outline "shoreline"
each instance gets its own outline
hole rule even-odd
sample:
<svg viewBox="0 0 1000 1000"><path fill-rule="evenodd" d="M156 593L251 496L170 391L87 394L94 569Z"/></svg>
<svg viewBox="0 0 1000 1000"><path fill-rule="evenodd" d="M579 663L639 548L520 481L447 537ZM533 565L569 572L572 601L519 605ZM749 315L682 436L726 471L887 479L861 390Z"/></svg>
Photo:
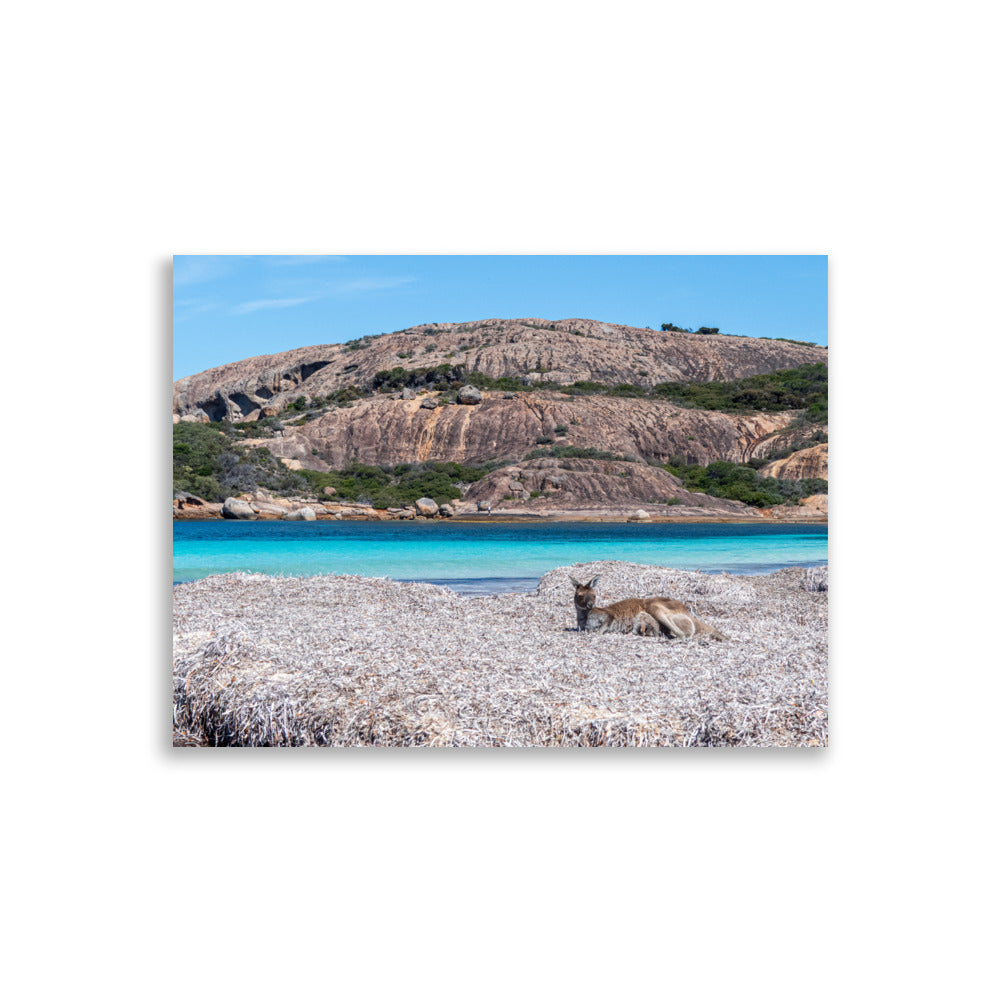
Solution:
<svg viewBox="0 0 1000 1000"><path fill-rule="evenodd" d="M324 577L348 578L359 580L387 580L402 584L419 584L440 587L462 596L498 596L508 594L534 594L545 575L536 576L459 577L455 578L431 577L420 578L348 573L324 573L282 574L228 570L189 579L173 579L172 587L191 585L203 580L240 573L250 576L262 576L277 580L298 579L302 580ZM829 567L828 559L790 563L761 565L753 569L738 569L678 570L682 572L699 573L707 576L760 577L787 570L804 570ZM486 583L500 586L487 587ZM671 567L658 567L665 570ZM485 586L472 586L479 583Z"/></svg>
<svg viewBox="0 0 1000 1000"><path fill-rule="evenodd" d="M660 523L693 524L777 524L786 525L809 524L813 525L830 523L828 517L796 516L784 517L725 517L669 516L650 515L646 518L636 518L633 514L617 513L599 513L587 514L574 512L562 514L525 514L508 513L487 515L468 513L455 515L449 518L433 518L406 519L415 523L451 523L474 524L509 523L623 523L646 524ZM312 521L299 522L304 524L335 521L348 522L356 521L406 523L396 518L351 514L340 517L320 514ZM202 522L231 521L238 523L240 519L227 519L220 515L204 516L183 515L178 517L175 511L172 521ZM285 521L283 517L257 516L256 521Z"/></svg>

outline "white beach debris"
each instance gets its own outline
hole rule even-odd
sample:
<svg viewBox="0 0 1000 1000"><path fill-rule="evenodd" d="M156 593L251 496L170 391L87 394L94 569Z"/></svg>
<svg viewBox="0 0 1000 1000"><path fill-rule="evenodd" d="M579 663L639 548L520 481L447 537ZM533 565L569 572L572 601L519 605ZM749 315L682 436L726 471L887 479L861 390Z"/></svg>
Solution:
<svg viewBox="0 0 1000 1000"><path fill-rule="evenodd" d="M461 596L442 586L346 576L287 578L237 572L174 587L175 728L183 745L680 746L823 746L827 744L827 593L799 568L760 577L711 575L606 560L559 568L542 577L536 594ZM570 576L586 580L597 574L600 604L627 597L666 596L677 598L730 637L728 641L655 639L629 635L577 633Z"/></svg>

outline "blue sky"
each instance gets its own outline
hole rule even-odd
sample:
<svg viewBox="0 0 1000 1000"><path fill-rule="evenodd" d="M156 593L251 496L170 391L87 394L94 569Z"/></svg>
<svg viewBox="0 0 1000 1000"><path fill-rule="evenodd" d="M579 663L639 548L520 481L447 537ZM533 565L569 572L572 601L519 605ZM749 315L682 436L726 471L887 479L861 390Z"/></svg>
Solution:
<svg viewBox="0 0 1000 1000"><path fill-rule="evenodd" d="M827 344L827 256L682 256L514 255L230 256L182 255L173 257L173 308L174 380L226 363L314 344L334 343L431 322L459 322L499 317L583 318L657 329L665 321L684 327L717 326L722 333L789 338Z"/></svg>

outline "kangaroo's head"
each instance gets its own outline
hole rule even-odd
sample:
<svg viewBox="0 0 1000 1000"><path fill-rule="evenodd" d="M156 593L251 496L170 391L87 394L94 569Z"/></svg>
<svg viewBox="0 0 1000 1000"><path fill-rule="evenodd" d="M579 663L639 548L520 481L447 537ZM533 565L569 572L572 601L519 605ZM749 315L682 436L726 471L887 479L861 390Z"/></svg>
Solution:
<svg viewBox="0 0 1000 1000"><path fill-rule="evenodd" d="M589 611L596 605L596 595L594 588L600 576L596 576L586 583L581 583L571 576L570 581L575 586L574 602L575 606L584 611Z"/></svg>

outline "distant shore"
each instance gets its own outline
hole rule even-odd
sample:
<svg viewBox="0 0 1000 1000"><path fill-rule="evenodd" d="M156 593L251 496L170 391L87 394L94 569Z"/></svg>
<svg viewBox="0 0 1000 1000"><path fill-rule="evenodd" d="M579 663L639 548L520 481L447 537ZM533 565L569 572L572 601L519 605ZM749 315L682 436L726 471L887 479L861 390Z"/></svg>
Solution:
<svg viewBox="0 0 1000 1000"><path fill-rule="evenodd" d="M734 524L828 524L828 516L787 515L779 516L768 514L752 517L715 516L655 513L643 518L636 517L634 511L595 510L590 512L576 511L538 513L503 511L490 514L473 512L457 513L451 517L430 519L412 518L419 521L432 520L442 523L453 522L466 524L513 523L533 522L538 523L589 522L600 523L674 523L697 524L701 523ZM381 512L366 513L355 510L345 510L338 516L324 512L316 514L316 521L396 521L401 519ZM207 514L190 511L174 511L173 521L211 521L224 520L221 514L221 504L217 504L219 511ZM285 520L282 516L271 514L259 514L255 520Z"/></svg>

